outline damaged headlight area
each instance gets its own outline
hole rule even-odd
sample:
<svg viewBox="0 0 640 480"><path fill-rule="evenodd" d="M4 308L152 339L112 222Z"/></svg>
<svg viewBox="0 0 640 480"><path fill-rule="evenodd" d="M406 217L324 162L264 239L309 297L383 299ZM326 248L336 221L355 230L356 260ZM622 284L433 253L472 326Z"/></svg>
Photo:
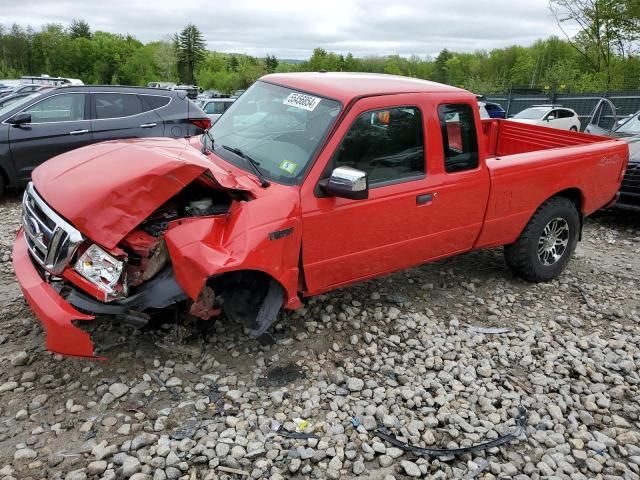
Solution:
<svg viewBox="0 0 640 480"><path fill-rule="evenodd" d="M113 256L98 246L93 244L79 257L74 266L74 270L87 280L109 296L116 294L118 283L122 275L124 263Z"/></svg>

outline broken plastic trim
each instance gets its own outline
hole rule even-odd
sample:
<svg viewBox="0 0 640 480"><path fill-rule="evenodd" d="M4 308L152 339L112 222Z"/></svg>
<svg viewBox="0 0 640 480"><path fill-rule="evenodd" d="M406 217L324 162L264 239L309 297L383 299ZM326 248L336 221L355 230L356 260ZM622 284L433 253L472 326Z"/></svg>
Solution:
<svg viewBox="0 0 640 480"><path fill-rule="evenodd" d="M267 292L256 317L255 322L250 330L249 336L254 339L258 338L266 332L269 328L277 319L283 303L284 297L284 292L280 284L273 279L270 279Z"/></svg>
<svg viewBox="0 0 640 480"><path fill-rule="evenodd" d="M510 433L500 436L496 439L467 447L463 447L451 449L443 448L425 448L412 445L399 440L389 432L387 428L379 426L375 431L376 436L399 448L404 451L420 456L442 457L463 455L462 454L486 450L505 444L518 439L521 435L526 433L526 427L528 420L528 410L522 405L518 407L518 417L516 417L516 428Z"/></svg>
<svg viewBox="0 0 640 480"><path fill-rule="evenodd" d="M95 299L78 290L73 285L60 285L60 294L68 303L77 308L99 315L126 315L149 308L163 308L188 298L176 281L173 269L169 266L164 269L153 278L140 286L137 293L121 300L106 304Z"/></svg>

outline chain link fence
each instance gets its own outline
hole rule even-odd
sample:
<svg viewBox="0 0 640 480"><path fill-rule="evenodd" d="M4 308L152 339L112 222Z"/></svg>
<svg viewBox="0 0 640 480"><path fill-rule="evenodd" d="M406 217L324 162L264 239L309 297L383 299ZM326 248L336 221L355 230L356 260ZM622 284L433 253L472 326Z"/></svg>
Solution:
<svg viewBox="0 0 640 480"><path fill-rule="evenodd" d="M613 127L615 116L619 120L640 110L640 91L626 91L595 93L522 93L491 94L486 96L487 101L500 104L507 113L507 117L514 115L525 109L534 105L549 104L559 105L575 110L580 118L582 130L586 127L590 117L601 99L605 98L611 101L616 108L615 115L609 107L599 117L599 126L609 129Z"/></svg>

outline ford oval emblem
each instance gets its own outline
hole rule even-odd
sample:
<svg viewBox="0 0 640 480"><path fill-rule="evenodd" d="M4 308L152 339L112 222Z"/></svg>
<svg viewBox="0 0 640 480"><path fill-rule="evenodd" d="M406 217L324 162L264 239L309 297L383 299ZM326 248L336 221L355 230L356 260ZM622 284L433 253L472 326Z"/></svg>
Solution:
<svg viewBox="0 0 640 480"><path fill-rule="evenodd" d="M43 239L43 234L41 230L37 221L32 218L28 218L27 228L28 228L31 235L40 241L44 240Z"/></svg>

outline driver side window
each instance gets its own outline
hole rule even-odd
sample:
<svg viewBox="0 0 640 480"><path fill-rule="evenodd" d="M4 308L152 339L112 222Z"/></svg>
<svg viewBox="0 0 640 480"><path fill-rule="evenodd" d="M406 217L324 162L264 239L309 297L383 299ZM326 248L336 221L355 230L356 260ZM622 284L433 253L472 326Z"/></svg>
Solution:
<svg viewBox="0 0 640 480"><path fill-rule="evenodd" d="M424 135L421 111L416 107L398 107L364 112L353 123L333 157L333 167L349 166L367 173L370 185L374 187L381 184L425 175Z"/></svg>
<svg viewBox="0 0 640 480"><path fill-rule="evenodd" d="M31 123L44 123L68 121L76 121L83 120L85 116L85 93L70 93L66 94L54 95L45 99L23 111L22 113L29 113L31 116Z"/></svg>

